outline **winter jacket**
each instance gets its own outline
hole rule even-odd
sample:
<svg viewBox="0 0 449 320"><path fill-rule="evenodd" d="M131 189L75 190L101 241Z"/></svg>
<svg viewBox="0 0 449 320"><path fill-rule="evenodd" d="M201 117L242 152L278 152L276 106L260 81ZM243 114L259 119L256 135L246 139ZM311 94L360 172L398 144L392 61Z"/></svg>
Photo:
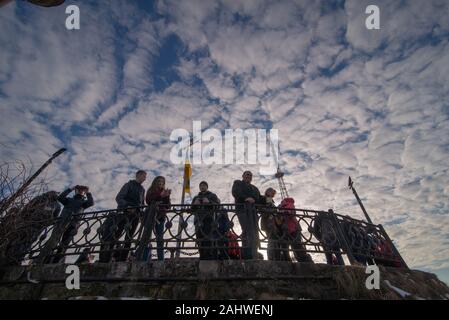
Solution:
<svg viewBox="0 0 449 320"><path fill-rule="evenodd" d="M203 200L201 199L207 198L210 204L220 204L220 200L215 193L209 192L211 191L208 191L204 192L199 192L198 195L193 198L192 203L193 205L197 199Z"/></svg>
<svg viewBox="0 0 449 320"><path fill-rule="evenodd" d="M278 233L278 226L276 216L278 216L275 203L271 198L269 199L263 195L261 198L264 205L258 208L259 212L261 215L261 229L266 232L267 232L269 236L273 236Z"/></svg>
<svg viewBox="0 0 449 320"><path fill-rule="evenodd" d="M137 207L144 206L145 188L135 180L131 180L123 185L116 197L116 201L118 205L117 209L121 209L129 207Z"/></svg>
<svg viewBox="0 0 449 320"><path fill-rule="evenodd" d="M333 248L334 250L338 250L335 248L339 248L339 243L336 237L336 232L333 231L334 229L332 221L326 213L320 212L315 216L313 224L309 229L309 230L322 244L328 248Z"/></svg>
<svg viewBox="0 0 449 320"><path fill-rule="evenodd" d="M72 189L67 189L58 196L57 200L64 205L64 207L61 213L61 216L64 217L68 215L75 215L83 213L85 209L86 209L94 205L94 201L92 196L90 192L86 193L86 200L82 195L76 194L72 198L67 197L70 192L71 194Z"/></svg>
<svg viewBox="0 0 449 320"><path fill-rule="evenodd" d="M149 206L157 202L161 204L158 209L159 209L158 213L156 217L158 220L163 217L165 217L167 211L171 203L169 195L164 197L160 196L163 190L156 190L152 191L149 189L146 194L146 202Z"/></svg>
<svg viewBox="0 0 449 320"><path fill-rule="evenodd" d="M213 228L212 224L213 224L215 218L213 214L214 212L214 208L213 204L219 204L220 201L216 194L209 191L204 192L199 192L198 195L193 198L192 203L192 209L195 215L194 222L195 226L201 225L204 232L208 233L211 231L206 231ZM202 200L206 198L209 202L209 204L202 205ZM200 200L200 204L195 204L196 200Z"/></svg>
<svg viewBox="0 0 449 320"><path fill-rule="evenodd" d="M284 209L295 209L294 200L293 198L284 198L279 206L284 217L284 220L289 234L292 234L298 231L301 231L298 221L295 215L297 213L293 210L281 210Z"/></svg>
<svg viewBox="0 0 449 320"><path fill-rule="evenodd" d="M249 183L247 183L241 180L235 180L233 184L232 190L232 194L235 200L235 204L240 204L245 203L245 199L249 198L249 197L254 199L256 204L262 204L262 198L259 189L253 185Z"/></svg>

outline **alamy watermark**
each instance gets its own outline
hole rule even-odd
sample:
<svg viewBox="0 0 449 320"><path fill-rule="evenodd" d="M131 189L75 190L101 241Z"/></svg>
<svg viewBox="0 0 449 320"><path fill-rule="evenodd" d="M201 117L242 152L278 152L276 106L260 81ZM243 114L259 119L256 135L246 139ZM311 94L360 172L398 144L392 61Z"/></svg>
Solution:
<svg viewBox="0 0 449 320"><path fill-rule="evenodd" d="M65 284L67 289L70 290L75 290L73 289L79 290L80 288L80 271L78 266L76 265L68 265L66 268L65 273L70 275L66 278Z"/></svg>
<svg viewBox="0 0 449 320"><path fill-rule="evenodd" d="M380 289L380 271L378 266L376 265L370 265L366 267L365 272L367 274L369 274L365 282L365 287L369 290L375 289L378 290Z"/></svg>
<svg viewBox="0 0 449 320"><path fill-rule="evenodd" d="M380 10L378 6L376 5L370 5L366 7L365 12L365 13L369 15L366 19L365 21L365 25L368 30L379 30L380 28Z"/></svg>
<svg viewBox="0 0 449 320"><path fill-rule="evenodd" d="M215 164L238 164L259 165L259 173L262 175L272 175L276 173L279 156L279 138L277 129L225 129L224 133L218 129L212 128L202 131L201 121L193 121L193 131L192 136L189 131L183 128L174 129L170 136L170 142L177 142L172 148L170 154L170 159L173 164L183 164L187 157L192 164L204 164L208 165Z"/></svg>
<svg viewBox="0 0 449 320"><path fill-rule="evenodd" d="M79 30L80 28L80 10L78 6L76 5L70 5L66 7L65 13L69 15L66 19L65 24L67 30Z"/></svg>

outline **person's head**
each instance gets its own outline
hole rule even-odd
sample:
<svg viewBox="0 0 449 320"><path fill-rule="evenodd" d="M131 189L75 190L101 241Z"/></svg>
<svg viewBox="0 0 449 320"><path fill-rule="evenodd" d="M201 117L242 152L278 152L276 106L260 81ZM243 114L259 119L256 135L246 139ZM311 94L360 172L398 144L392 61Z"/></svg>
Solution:
<svg viewBox="0 0 449 320"><path fill-rule="evenodd" d="M76 185L78 186L75 186L75 194L83 196L87 193L88 189L88 187L80 185Z"/></svg>
<svg viewBox="0 0 449 320"><path fill-rule="evenodd" d="M136 173L136 181L140 184L142 184L146 179L147 175L146 171L142 170L138 170Z"/></svg>
<svg viewBox="0 0 449 320"><path fill-rule="evenodd" d="M267 190L266 188L265 195L267 197L274 198L274 197L276 194L276 190L270 187Z"/></svg>
<svg viewBox="0 0 449 320"><path fill-rule="evenodd" d="M208 189L208 183L206 181L202 181L201 183L200 181L199 188L201 192L206 192Z"/></svg>
<svg viewBox="0 0 449 320"><path fill-rule="evenodd" d="M165 189L165 177L161 176L158 176L154 178L150 187L151 192L152 191L161 190Z"/></svg>
<svg viewBox="0 0 449 320"><path fill-rule="evenodd" d="M251 183L252 179L252 173L249 171L245 171L242 176L244 182L249 183Z"/></svg>

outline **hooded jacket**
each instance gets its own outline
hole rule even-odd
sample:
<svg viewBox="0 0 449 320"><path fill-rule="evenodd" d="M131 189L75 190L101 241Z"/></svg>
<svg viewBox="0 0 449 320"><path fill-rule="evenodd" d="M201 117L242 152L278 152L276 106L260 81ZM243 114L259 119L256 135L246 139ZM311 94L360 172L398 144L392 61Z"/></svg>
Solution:
<svg viewBox="0 0 449 320"><path fill-rule="evenodd" d="M294 200L293 198L284 198L279 206L284 217L284 220L286 224L287 228L289 234L292 234L296 232L301 230L297 219L295 215L296 212L293 210L281 210L284 209L295 209Z"/></svg>

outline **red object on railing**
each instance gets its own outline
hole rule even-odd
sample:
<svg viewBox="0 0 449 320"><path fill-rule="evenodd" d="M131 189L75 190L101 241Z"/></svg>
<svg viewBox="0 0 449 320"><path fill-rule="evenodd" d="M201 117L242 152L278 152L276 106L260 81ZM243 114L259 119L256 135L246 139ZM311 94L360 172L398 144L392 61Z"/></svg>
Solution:
<svg viewBox="0 0 449 320"><path fill-rule="evenodd" d="M238 243L238 236L231 230L226 233L226 236L228 240L228 254L231 259L240 259L241 257L241 250Z"/></svg>

